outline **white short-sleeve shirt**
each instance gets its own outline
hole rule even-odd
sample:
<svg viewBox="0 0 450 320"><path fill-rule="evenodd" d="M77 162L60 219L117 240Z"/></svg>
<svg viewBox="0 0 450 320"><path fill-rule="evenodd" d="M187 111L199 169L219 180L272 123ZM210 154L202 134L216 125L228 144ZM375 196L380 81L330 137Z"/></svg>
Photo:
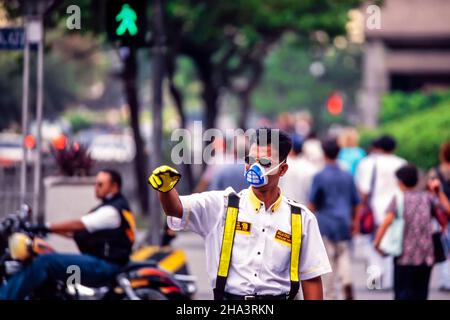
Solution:
<svg viewBox="0 0 450 320"><path fill-rule="evenodd" d="M225 291L233 294L244 295L258 294L263 295L276 295L288 293L290 289L290 244L277 237L277 233L291 235L291 216L290 203L302 208L302 241L299 268L299 273L300 280L308 280L332 271L323 243L315 216L305 207L282 196L269 208L265 208L264 203L257 198L250 187L237 194L240 198L238 220L241 225L245 224L247 231L237 230L235 236L230 268ZM211 285L214 289L215 284L222 242L228 195L235 192L231 187L223 191L211 191L180 197L183 208L183 218L168 217L168 224L171 229L178 230L189 230L199 234L204 238L205 242L207 270Z"/></svg>
<svg viewBox="0 0 450 320"><path fill-rule="evenodd" d="M121 223L121 218L119 212L112 206L108 205L106 206L102 206L90 213L81 217L81 221L84 225L89 233L91 233L102 230L110 229L114 229L119 227Z"/></svg>
<svg viewBox="0 0 450 320"><path fill-rule="evenodd" d="M376 164L375 184L371 200L371 205L374 211L375 221L378 226L383 222L389 204L394 194L399 191L397 179L394 172L407 162L403 159L393 154L372 154L362 159L357 168L355 179L358 189L367 194L370 192L373 170Z"/></svg>

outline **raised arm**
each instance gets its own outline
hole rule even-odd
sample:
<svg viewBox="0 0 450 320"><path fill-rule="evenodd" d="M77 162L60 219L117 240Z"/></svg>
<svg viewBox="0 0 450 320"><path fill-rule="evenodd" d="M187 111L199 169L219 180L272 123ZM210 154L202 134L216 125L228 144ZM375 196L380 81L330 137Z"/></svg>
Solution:
<svg viewBox="0 0 450 320"><path fill-rule="evenodd" d="M167 216L174 216L172 217L182 218L183 208L180 200L179 195L176 189L173 189L168 192L163 193L161 192L158 194L162 207L164 211Z"/></svg>

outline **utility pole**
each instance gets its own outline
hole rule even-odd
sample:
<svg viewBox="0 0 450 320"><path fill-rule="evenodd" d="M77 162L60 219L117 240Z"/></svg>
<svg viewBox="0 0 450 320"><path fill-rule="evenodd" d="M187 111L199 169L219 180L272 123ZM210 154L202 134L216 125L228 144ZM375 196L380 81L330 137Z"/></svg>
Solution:
<svg viewBox="0 0 450 320"><path fill-rule="evenodd" d="M28 42L28 36L27 25L29 18L30 14L30 10L29 6L25 5L24 12L25 10L24 25L24 41L23 64L23 81L22 104L22 150L23 158L21 163L20 180L20 204L26 203L25 202L27 187L27 148L25 145L25 138L28 134L29 102L29 64L30 50Z"/></svg>
<svg viewBox="0 0 450 320"><path fill-rule="evenodd" d="M40 218L42 208L40 199L42 182L41 184L42 174L42 129L43 107L44 71L44 35L43 18L45 10L43 9L44 3L42 2L38 2L38 12L36 24L40 30L41 35L37 43L38 48L37 55L37 76L36 80L37 85L36 102L36 146L37 152L34 170L34 183L33 206L38 218Z"/></svg>
<svg viewBox="0 0 450 320"><path fill-rule="evenodd" d="M153 19L154 41L152 65L152 91L153 95L152 108L152 143L153 149L150 156L151 170L162 164L162 119L163 97L163 83L165 75L165 63L166 41L163 16L164 0L153 0L153 9L154 15ZM149 188L150 204L150 232L148 240L151 244L158 245L160 244L162 226L161 225L161 207L156 194L153 189Z"/></svg>
<svg viewBox="0 0 450 320"><path fill-rule="evenodd" d="M24 88L22 106L22 126L23 136L25 137L28 131L29 85L29 68L30 44L37 44L37 62L36 85L36 156L34 160L32 208L36 214L35 219L43 220L41 203L42 171L42 134L41 130L43 115L44 90L44 17L46 12L55 2L55 0L23 0L22 4L25 11L25 38L23 84ZM27 159L27 150L24 150L21 172L20 183L20 198L22 202L25 198L27 186L27 167L26 163Z"/></svg>

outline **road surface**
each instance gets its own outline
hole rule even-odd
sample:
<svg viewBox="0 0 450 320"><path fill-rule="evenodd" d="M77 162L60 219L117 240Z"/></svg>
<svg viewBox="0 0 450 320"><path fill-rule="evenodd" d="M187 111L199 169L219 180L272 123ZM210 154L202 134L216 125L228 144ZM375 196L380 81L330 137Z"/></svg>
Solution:
<svg viewBox="0 0 450 320"><path fill-rule="evenodd" d="M173 247L183 249L187 255L188 263L191 273L197 277L198 292L195 299L212 299L212 293L206 271L206 260L202 238L195 234L188 232L179 232L177 238L172 242ZM393 300L393 291L378 290L374 289L370 290L367 287L367 278L364 261L361 252L357 250L359 246L354 246L356 248L352 263L355 289L355 298L359 300ZM429 299L450 300L450 293L440 292L438 289L438 275L437 270L433 270L430 289Z"/></svg>

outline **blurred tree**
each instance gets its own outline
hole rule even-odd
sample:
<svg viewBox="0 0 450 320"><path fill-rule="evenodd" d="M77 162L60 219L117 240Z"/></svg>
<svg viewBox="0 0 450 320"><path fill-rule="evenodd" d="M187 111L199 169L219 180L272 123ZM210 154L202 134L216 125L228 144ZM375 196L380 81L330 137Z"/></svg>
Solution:
<svg viewBox="0 0 450 320"><path fill-rule="evenodd" d="M144 142L140 133L139 114L138 86L137 81L137 61L135 48L131 47L122 55L124 66L121 75L123 82L125 95L130 111L130 125L132 129L135 145L136 155L134 160L135 164L136 185L138 190L141 208L143 214L147 213L149 208L149 204L147 192L147 183L145 177L148 171L147 168L147 158L144 151Z"/></svg>
<svg viewBox="0 0 450 320"><path fill-rule="evenodd" d="M217 101L221 90L226 89L236 94L239 98L243 116L239 122L243 128L250 104L250 95L258 83L264 70L263 60L269 50L286 31L292 31L299 35L304 42L309 42L314 31L320 30L330 38L344 33L348 10L360 4L360 0L345 0L337 2L330 0L307 0L303 1L281 0L267 0L227 1L217 2L193 0L167 0L166 21L169 49L168 59L174 64L174 58L182 54L191 57L203 86L202 96L205 108L205 128L214 127L218 109Z"/></svg>
<svg viewBox="0 0 450 320"><path fill-rule="evenodd" d="M426 93L420 91L414 92L404 92L398 91L385 94L382 98L380 117L380 123L384 124L389 122L398 120L413 113L426 109L432 108L441 104L441 103L450 101L450 90L438 90Z"/></svg>
<svg viewBox="0 0 450 320"><path fill-rule="evenodd" d="M4 53L0 55L0 92L3 92L0 96L0 131L10 126L13 122L19 124L21 117L20 113L21 99L21 71L18 66L20 66L21 55L16 53Z"/></svg>
<svg viewBox="0 0 450 320"><path fill-rule="evenodd" d="M272 116L281 111L293 111L301 109L309 110L313 116L316 125L319 129L328 125L332 122L341 122L354 112L354 96L360 85L360 72L361 48L355 44L348 44L344 37L339 36L335 42L341 43L341 48L337 48L330 40L323 40L321 45L303 46L302 39L293 34L288 32L268 55L265 61L265 72L260 85L255 91L252 101L256 111L267 116ZM344 94L344 116L331 116L326 109L326 102L333 91L338 91Z"/></svg>
<svg viewBox="0 0 450 320"><path fill-rule="evenodd" d="M60 47L53 50L48 49L45 57L44 72L44 80L45 84L44 91L45 100L44 107L45 116L48 118L54 118L70 104L74 104L88 98L89 87L96 78L92 75L96 73L80 72L78 70L90 70L96 61L86 60L67 59ZM22 92L22 54L18 52L3 52L0 56L0 91L7 94L0 95L0 113L3 115L0 118L0 130L9 127L12 123L20 124L21 114ZM34 115L35 108L34 104L35 100L36 77L31 72L30 79L30 112ZM35 70L35 60L33 56L30 65L31 70Z"/></svg>
<svg viewBox="0 0 450 320"><path fill-rule="evenodd" d="M122 69L113 75L121 79L123 86L123 95L126 101L130 111L129 124L133 132L136 154L134 162L136 187L138 191L141 210L143 214L147 214L149 205L146 181L143 177L147 175L146 163L148 162L144 149L144 142L141 135L139 120L139 112L140 108L138 96L138 85L137 81L138 73L138 68L136 55L138 51L133 47L123 47L122 51L113 45L117 52L122 62ZM81 33L84 37L93 35L99 41L102 46L106 45L105 41L107 37L105 28L107 19L106 14L106 0L93 1L87 0L79 0L76 4L80 7L81 17L81 30L66 30L66 34ZM49 21L49 25L65 24L67 16L65 9L74 2L70 0L64 0L55 8ZM97 46L96 50L105 49Z"/></svg>
<svg viewBox="0 0 450 320"><path fill-rule="evenodd" d="M73 32L67 37L62 37L66 29L66 20L52 20L53 10L60 1L55 1L44 21L46 28L46 41L44 71L44 98L44 109L46 117L55 117L70 104L74 104L89 98L90 86L96 81L103 76L106 67L100 63L101 55L97 54L98 42L91 34L86 37L80 37L78 32ZM0 88L9 95L0 95L0 109L2 116L0 120L0 130L14 123L20 123L20 115L22 96L22 52L3 52L0 56ZM23 14L25 1L19 0L0 0L0 9L4 10L8 21L14 22ZM30 63L31 72L30 77L30 112L34 112L36 78L32 70L36 70L35 59L32 49ZM66 6L64 10L64 17L66 17Z"/></svg>

